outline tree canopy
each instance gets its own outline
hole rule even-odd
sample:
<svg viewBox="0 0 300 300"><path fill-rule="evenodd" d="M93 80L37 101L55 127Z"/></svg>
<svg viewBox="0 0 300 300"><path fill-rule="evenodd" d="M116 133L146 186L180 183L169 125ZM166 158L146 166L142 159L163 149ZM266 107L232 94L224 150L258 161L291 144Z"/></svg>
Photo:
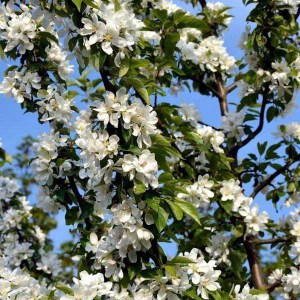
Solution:
<svg viewBox="0 0 300 300"><path fill-rule="evenodd" d="M238 300L299 299L300 291L300 123L283 123L277 128L274 141L256 142L266 125L294 110L300 80L299 26L300 0L242 0L249 9L246 29L239 44L244 56L236 59L227 52L223 38L232 18L230 8L219 2L187 0L194 8L193 14L166 0L38 0L0 1L0 58L7 66L0 87L0 93L14 99L25 112L35 114L37 122L49 125L50 130L37 137L26 137L12 158L0 145L0 299L85 300L138 300L162 300L191 299ZM192 104L175 105L168 100L168 95L177 93L186 89L198 97L215 98L219 103L220 111L212 111L222 122L220 129L202 122L196 106ZM48 233L56 226L55 214L64 211L66 225L72 225L72 239L62 244L59 251L55 251ZM289 216L282 220L261 209L267 201L277 209L289 207ZM173 258L167 255L162 243L176 244L178 252ZM37 204L31 206L27 200L35 184L39 189ZM229 104L229 95L239 88L239 98ZM246 156L240 153L251 144L257 149Z"/></svg>

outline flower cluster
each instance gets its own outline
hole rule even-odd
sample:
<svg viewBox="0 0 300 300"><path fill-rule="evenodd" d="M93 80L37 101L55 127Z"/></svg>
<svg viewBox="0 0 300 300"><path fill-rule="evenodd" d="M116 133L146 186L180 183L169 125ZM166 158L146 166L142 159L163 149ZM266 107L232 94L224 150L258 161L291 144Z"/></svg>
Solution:
<svg viewBox="0 0 300 300"><path fill-rule="evenodd" d="M272 62L271 66L271 70L264 70L256 66L257 60L255 54L250 53L246 57L248 62L251 57L251 62L250 67L256 72L258 80L251 84L246 83L243 80L239 82L240 92L240 96L244 97L251 94L257 93L261 89L264 84L269 83L269 93L273 93L280 99L285 102L285 105L288 105L284 97L285 93L290 91L292 89L292 85L295 81L298 85L300 81L299 73L300 75L300 57L297 56L293 63L289 64L284 60Z"/></svg>
<svg viewBox="0 0 300 300"><path fill-rule="evenodd" d="M19 190L19 186L16 180L11 179L7 177L0 176L0 200L3 201L3 200L7 201L14 196L15 193Z"/></svg>
<svg viewBox="0 0 300 300"><path fill-rule="evenodd" d="M204 144L209 143L210 143L213 149L216 153L222 153L225 151L219 146L221 146L225 139L224 133L222 131L214 130L212 127L203 125L198 125L196 129L198 133L203 141Z"/></svg>
<svg viewBox="0 0 300 300"><path fill-rule="evenodd" d="M155 189L158 185L158 181L157 177L158 167L157 162L155 159L155 155L148 150L143 150L139 157L134 156L130 154L125 154L123 159L119 160L116 165L121 165L123 173L129 176L130 181L134 179L141 181L147 188L150 184Z"/></svg>
<svg viewBox="0 0 300 300"><path fill-rule="evenodd" d="M0 177L0 181L2 184L0 189L1 201L2 206L0 212L0 240L1 244L0 249L0 257L6 257L5 268L6 272L10 272L8 268L15 269L17 274L20 270L17 269L26 262L30 266L34 260L35 267L34 268L52 276L57 276L61 271L60 262L55 254L44 250L46 236L39 226L32 226L31 221L31 209L25 197L19 196L19 190L17 182L6 177ZM35 254L35 260L32 259ZM36 257L40 257L37 261ZM6 279L5 275L3 278Z"/></svg>
<svg viewBox="0 0 300 300"><path fill-rule="evenodd" d="M4 50L6 52L10 51L17 47L20 54L24 54L28 50L33 50L34 47L33 40L36 36L37 32L37 25L35 20L33 20L30 10L26 5L22 4L20 6L21 12L20 14L16 13L12 7L3 3L0 9L0 18L1 22L0 27L0 39L6 41L6 46Z"/></svg>
<svg viewBox="0 0 300 300"><path fill-rule="evenodd" d="M245 112L242 111L238 112L227 112L222 118L223 131L225 132L228 138L234 137L237 141L240 141L242 136L244 135L243 122L244 124L244 113Z"/></svg>
<svg viewBox="0 0 300 300"><path fill-rule="evenodd" d="M191 104L186 104L184 101L181 105L180 113L181 113L183 120L189 122L193 127L197 127L198 122L200 118L200 114L198 110L194 104L190 103Z"/></svg>
<svg viewBox="0 0 300 300"><path fill-rule="evenodd" d="M11 96L19 103L24 103L25 98L30 99L32 98L31 94L33 93L33 89L37 90L41 89L41 83L40 85L41 77L35 72L33 73L29 71L28 72L22 71L9 71L7 75L4 79L0 86L0 93L6 94L7 96Z"/></svg>
<svg viewBox="0 0 300 300"><path fill-rule="evenodd" d="M128 101L129 96L126 92L126 89L122 87L116 93L116 95L108 91L105 96L104 101L97 101L94 103L95 107L93 110L97 112L97 116L98 120L103 122L105 126L109 123L118 129L120 123L126 130L132 129L132 134L137 137L137 143L140 149L144 143L147 147L151 146L151 140L149 135L158 133L156 126L157 120L156 113L151 106L145 105L140 101L136 99L130 105Z"/></svg>
<svg viewBox="0 0 300 300"><path fill-rule="evenodd" d="M58 156L58 148L66 146L67 136L61 136L58 132L54 133L53 130L50 135L44 134L40 135L38 142L34 143L32 148L36 156L36 157L31 164L33 172L35 176L35 179L39 184L44 185L48 183L51 184L53 180L53 170L56 165L54 161ZM65 165L61 165L61 169L63 169Z"/></svg>
<svg viewBox="0 0 300 300"><path fill-rule="evenodd" d="M270 299L269 295L265 293L261 293L256 295L251 294L251 290L248 284L247 283L242 290L240 285L235 286L234 293L235 291L235 299L238 300L268 300Z"/></svg>
<svg viewBox="0 0 300 300"><path fill-rule="evenodd" d="M278 137L283 138L288 141L291 141L295 139L299 140L300 138L300 124L296 122L291 122L293 123L287 123L278 127L278 132L274 133L275 137Z"/></svg>
<svg viewBox="0 0 300 300"><path fill-rule="evenodd" d="M5 299L40 299L48 296L51 292L51 288L48 288L45 282L40 282L36 279L20 268L16 268L13 270L7 267L7 260L0 258L0 287L1 285L0 294L0 298Z"/></svg>
<svg viewBox="0 0 300 300"><path fill-rule="evenodd" d="M181 52L182 58L185 61L190 61L199 66L202 71L208 70L211 72L217 72L218 70L229 73L235 66L235 59L229 55L223 45L223 41L215 36L211 36L201 40L197 43L191 41L187 41L185 37L181 38L177 45Z"/></svg>
<svg viewBox="0 0 300 300"><path fill-rule="evenodd" d="M284 292L291 293L295 295L299 295L300 291L300 270L294 267L291 267L290 271L292 272L288 274L283 276L282 279L283 284L284 282ZM288 299L290 299L289 296Z"/></svg>
<svg viewBox="0 0 300 300"><path fill-rule="evenodd" d="M300 0L278 0L278 4L281 5L288 6L289 8L290 13L292 14L296 14L298 9L299 3L300 5Z"/></svg>
<svg viewBox="0 0 300 300"><path fill-rule="evenodd" d="M132 46L137 43L141 28L143 27L143 23L135 17L133 13L129 11L125 4L122 4L120 9L116 11L115 6L113 3L107 5L102 2L98 10L94 10L89 14L88 18L82 18L83 28L77 30L79 34L84 37L84 43L87 50L90 50L93 45L100 44L103 51L108 55L112 55L114 51L117 52L115 62L117 62L120 58L124 57L124 53L125 49L132 50Z"/></svg>
<svg viewBox="0 0 300 300"><path fill-rule="evenodd" d="M204 299L209 299L208 294L209 291L215 291L221 288L217 281L222 271L215 270L216 265L216 261L212 260L206 262L202 254L199 250L194 248L190 253L186 252L184 253L184 257L188 258L195 262L188 265L185 269L191 280L194 285L198 286L197 290L197 294L200 295Z"/></svg>
<svg viewBox="0 0 300 300"><path fill-rule="evenodd" d="M112 216L111 226L105 235L101 236L100 242L94 234L90 236L90 243L86 249L95 253L95 261L94 265L95 269L99 269L101 266L105 267L105 277L112 277L117 281L123 277L123 272L121 268L125 266L122 261L127 257L133 263L137 263L137 252L142 251L144 252L151 248L151 240L154 237L152 233L144 227L142 216L143 216L143 212L140 207L141 203L138 207L133 200L125 200L120 204L116 204L111 208ZM148 219L148 225L153 224L153 219L146 218L146 222Z"/></svg>
<svg viewBox="0 0 300 300"><path fill-rule="evenodd" d="M228 265L229 267L231 264L231 262L228 257L229 253L229 249L228 244L231 239L232 238L224 233L226 232L217 232L212 235L211 240L211 245L205 248L206 252L209 253L210 257L215 260L216 260L218 264L222 263L222 262Z"/></svg>
<svg viewBox="0 0 300 300"><path fill-rule="evenodd" d="M227 27L228 27L232 19L232 18L228 13L226 7L223 3L219 2L214 2L216 3L211 2L207 2L207 7L212 15L212 17L218 20L218 25L221 27L220 25ZM222 27L220 31L222 32Z"/></svg>
<svg viewBox="0 0 300 300"><path fill-rule="evenodd" d="M263 211L259 216L259 209L257 204L251 208L251 206L253 199L245 196L238 180L230 179L230 180L222 182L220 191L221 195L221 201L232 201L233 206L231 211L239 213L242 216L247 227L247 234L252 235L256 235L260 232L264 231L266 228L266 224L269 218L267 212Z"/></svg>
<svg viewBox="0 0 300 300"><path fill-rule="evenodd" d="M189 186L186 187L186 194L184 193L179 193L177 196L178 198L183 199L188 202L194 205L196 208L203 207L207 206L210 202L210 201L214 196L214 192L212 192L212 189L214 185L213 181L209 179L209 175L207 174L203 176L199 176L197 181L193 184Z"/></svg>

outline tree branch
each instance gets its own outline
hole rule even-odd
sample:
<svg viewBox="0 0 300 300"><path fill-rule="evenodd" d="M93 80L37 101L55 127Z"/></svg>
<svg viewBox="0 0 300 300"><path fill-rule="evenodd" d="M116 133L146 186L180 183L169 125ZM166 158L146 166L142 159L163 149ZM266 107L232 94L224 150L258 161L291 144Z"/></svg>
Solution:
<svg viewBox="0 0 300 300"><path fill-rule="evenodd" d="M85 204L85 202L82 197L80 193L79 192L74 179L72 176L68 176L69 184L70 182L70 187L77 200L78 203L81 210L83 211L83 208Z"/></svg>
<svg viewBox="0 0 300 300"><path fill-rule="evenodd" d="M282 282L280 281L276 281L276 282L272 284L267 287L267 290L269 294L274 291L277 287L281 286Z"/></svg>
<svg viewBox="0 0 300 300"><path fill-rule="evenodd" d="M185 80L186 79L190 80L200 83L198 84L203 84L213 95L219 98L220 96L218 92L219 91L217 91L212 87L206 83L202 80L196 77L192 76L186 76Z"/></svg>
<svg viewBox="0 0 300 300"><path fill-rule="evenodd" d="M256 239L255 242L257 245L270 244L283 243L288 242L293 238L289 237L288 237L284 236L286 237L281 237L269 239L262 240L260 239Z"/></svg>
<svg viewBox="0 0 300 300"><path fill-rule="evenodd" d="M114 94L116 94L116 90L117 91L114 85L110 82L108 78L108 74L107 71L102 68L99 71L105 88L106 90L112 92Z"/></svg>
<svg viewBox="0 0 300 300"><path fill-rule="evenodd" d="M201 5L203 10L207 5L206 0L199 0L199 1Z"/></svg>
<svg viewBox="0 0 300 300"><path fill-rule="evenodd" d="M223 116L228 112L227 94L226 90L224 86L222 75L221 73L217 72L215 75L217 87L218 89L218 96L220 107L222 117Z"/></svg>
<svg viewBox="0 0 300 300"><path fill-rule="evenodd" d="M230 93L238 87L238 80L236 81L226 88L225 87L226 94L229 94Z"/></svg>
<svg viewBox="0 0 300 300"><path fill-rule="evenodd" d="M276 177L280 175L285 171L295 162L300 160L300 154L299 154L295 156L295 158L290 160L283 166L275 172L264 181L262 182L257 186L256 187L250 197L255 198L258 193L272 182Z"/></svg>
<svg viewBox="0 0 300 300"><path fill-rule="evenodd" d="M264 124L265 114L266 106L268 102L267 96L268 95L264 94L259 118L259 122L258 126L255 131L248 135L248 137L240 143L231 148L228 153L232 155L232 154L236 154L238 151L240 149L246 145L251 141L262 131Z"/></svg>
<svg viewBox="0 0 300 300"><path fill-rule="evenodd" d="M300 5L298 5L297 13L295 15L295 20L297 20L300 15Z"/></svg>
<svg viewBox="0 0 300 300"><path fill-rule="evenodd" d="M244 240L244 244L246 251L248 260L251 273L251 277L253 282L254 287L257 289L262 289L266 288L266 285L262 268L258 251L254 236L249 236Z"/></svg>

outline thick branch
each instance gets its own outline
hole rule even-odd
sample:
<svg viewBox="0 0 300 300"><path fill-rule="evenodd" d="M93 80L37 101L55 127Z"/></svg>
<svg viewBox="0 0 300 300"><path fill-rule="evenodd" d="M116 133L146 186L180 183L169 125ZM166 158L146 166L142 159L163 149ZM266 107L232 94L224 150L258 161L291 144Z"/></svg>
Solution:
<svg viewBox="0 0 300 300"><path fill-rule="evenodd" d="M222 74L218 72L215 75L216 78L216 82L218 90L218 96L220 107L222 117L223 116L228 112L227 95L226 89L225 88L223 82Z"/></svg>
<svg viewBox="0 0 300 300"><path fill-rule="evenodd" d="M203 9L207 6L206 0L199 0L200 3Z"/></svg>
<svg viewBox="0 0 300 300"><path fill-rule="evenodd" d="M261 265L259 254L256 246L255 237L251 236L250 236L245 239L244 244L246 251L251 273L251 277L253 282L254 287L257 289L262 289L266 288L266 285Z"/></svg>
<svg viewBox="0 0 300 300"><path fill-rule="evenodd" d="M280 168L270 176L264 181L262 182L257 186L256 187L250 197L255 198L258 193L267 186L277 177L282 174L295 162L300 160L300 154L298 154L294 159L290 159L285 165Z"/></svg>

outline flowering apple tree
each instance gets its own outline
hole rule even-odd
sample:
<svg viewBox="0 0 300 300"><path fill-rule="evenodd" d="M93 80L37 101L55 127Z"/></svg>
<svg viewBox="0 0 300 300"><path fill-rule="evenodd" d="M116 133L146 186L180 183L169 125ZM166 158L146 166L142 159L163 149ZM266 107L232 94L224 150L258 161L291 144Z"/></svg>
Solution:
<svg viewBox="0 0 300 300"><path fill-rule="evenodd" d="M21 153L14 158L18 167L27 170L22 176L7 167L11 160L0 144L0 216L0 299L118 300L137 299L153 300L198 299L237 299L258 300L283 298L300 299L300 211L297 207L300 201L300 123L282 123L275 134L275 141L258 143L257 139L267 123L273 122L289 112L295 105L294 95L300 83L299 24L300 0L242 0L249 9L248 24L239 45L245 54L240 59L232 57L224 47L223 34L231 22L230 8L219 2L211 3L204 0L189 0L196 13L185 12L180 6L166 0L67 0L45 1L31 0L13 1L1 0L0 15L0 56L8 65L0 85L0 92L12 98L27 112L35 114L39 123L47 123L50 129L35 140L27 138L20 148ZM191 104L173 105L162 98L183 89L216 99L221 110L213 113L222 120L222 128L203 123L195 106ZM52 217L60 211L64 211L66 224L72 226L73 239L62 246L60 253L55 253L48 232L56 225ZM270 201L276 208L289 207L289 217L278 221L263 210L265 201ZM30 206L27 199L32 184L36 184L39 190L37 206ZM162 242L177 244L178 254L174 257L168 256ZM239 97L229 106L229 95L239 88ZM250 144L257 149L248 155L241 154Z"/></svg>

